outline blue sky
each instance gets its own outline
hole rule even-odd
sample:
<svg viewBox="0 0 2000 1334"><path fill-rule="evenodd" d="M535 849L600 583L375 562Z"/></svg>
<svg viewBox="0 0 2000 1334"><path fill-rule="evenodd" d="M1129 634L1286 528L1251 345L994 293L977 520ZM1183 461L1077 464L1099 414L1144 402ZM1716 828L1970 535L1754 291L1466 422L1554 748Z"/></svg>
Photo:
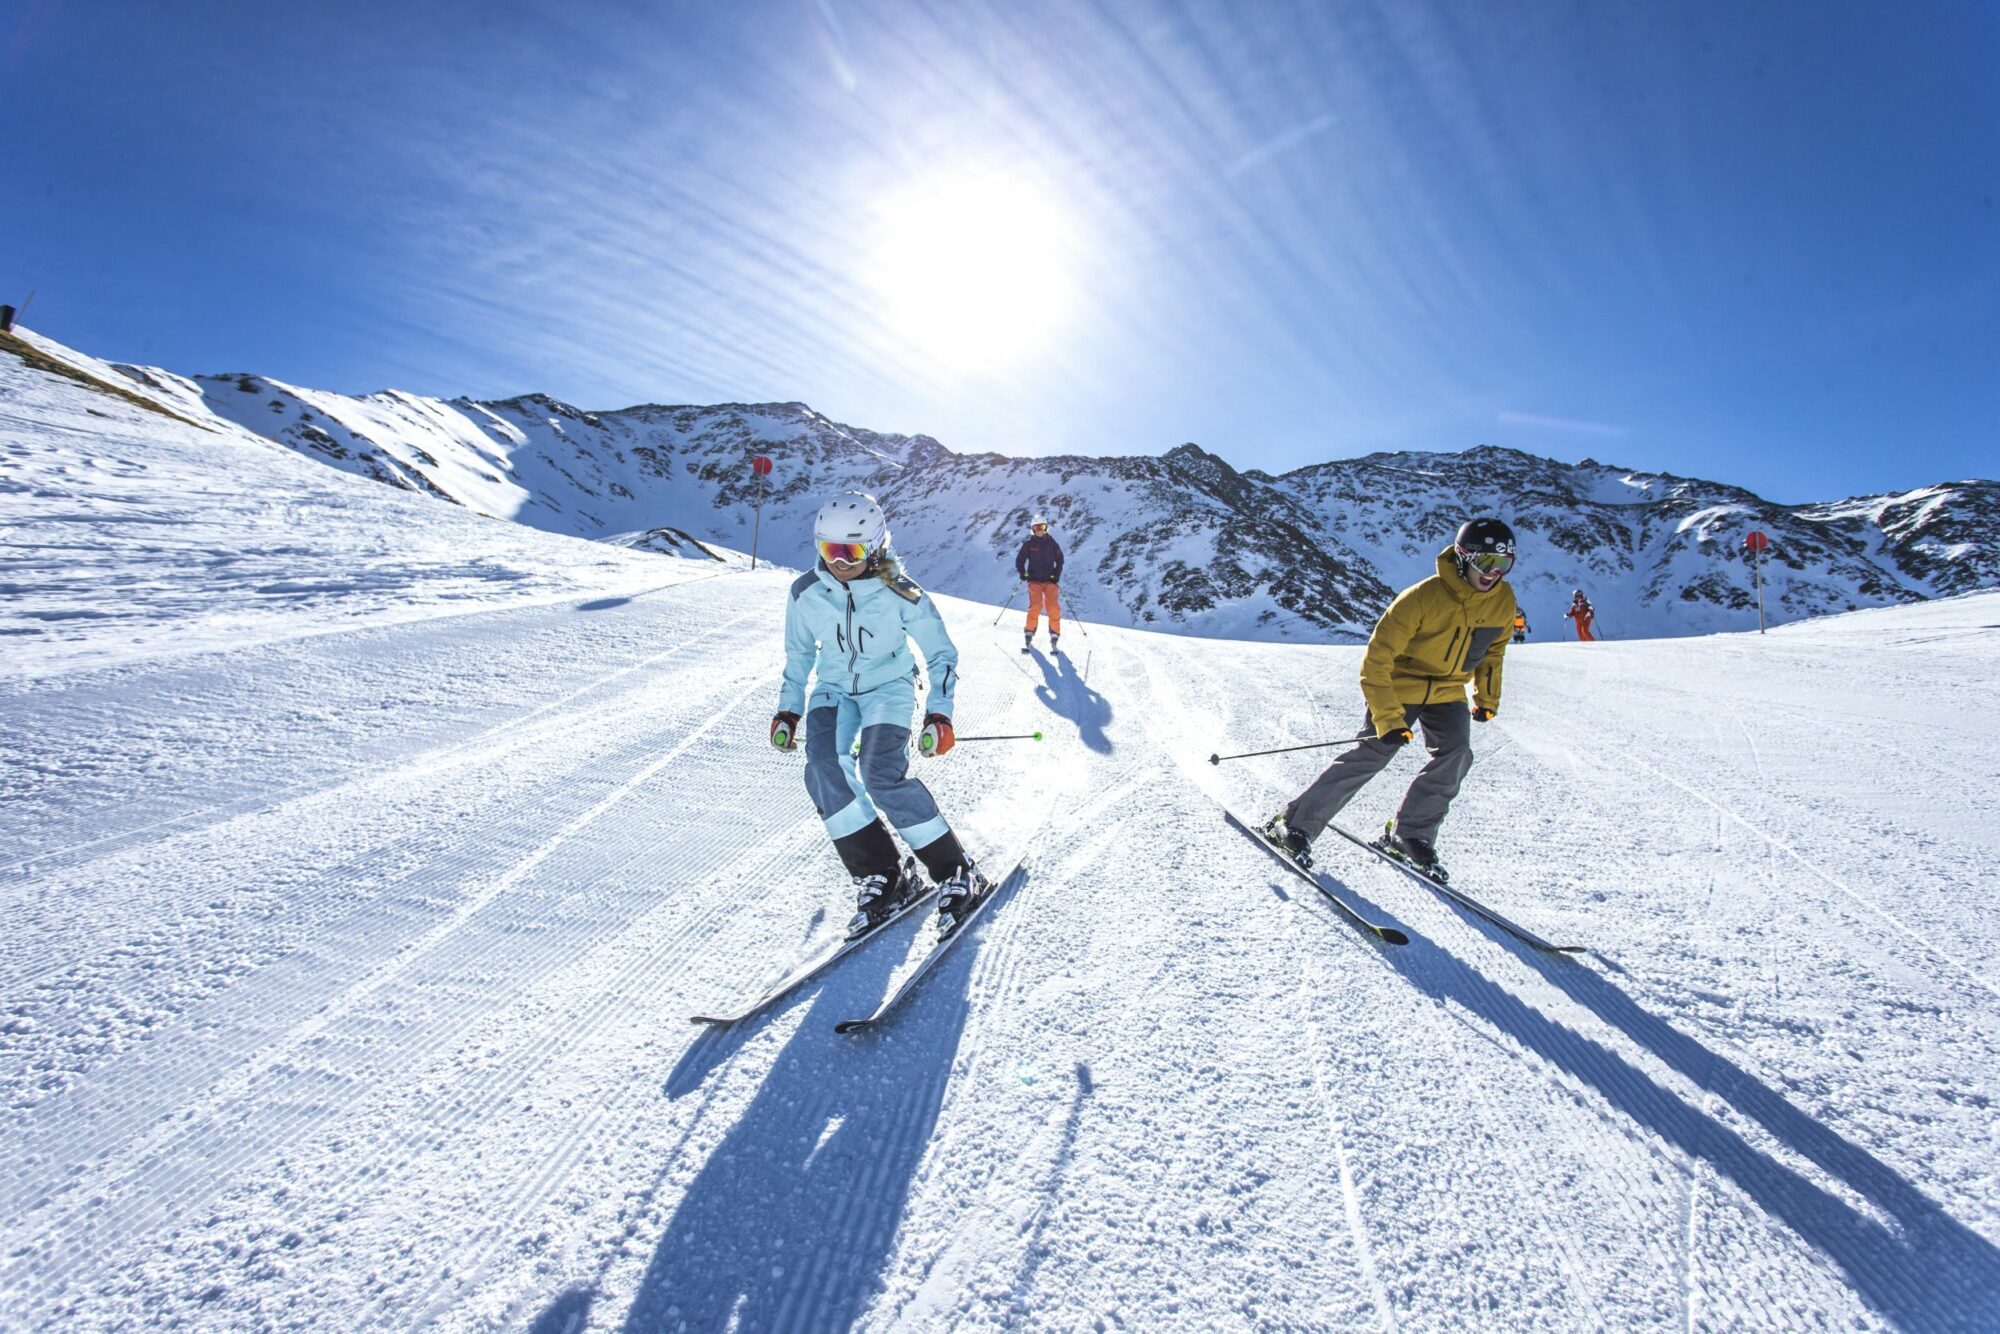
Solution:
<svg viewBox="0 0 2000 1334"><path fill-rule="evenodd" d="M1269 471L1376 450L1497 444L1732 481L1779 500L1825 498L2000 473L2000 7L1989 3L1405 3L637 3L0 1L7 196L0 206L0 301L38 293L24 323L95 354L191 372L251 370L314 387L496 396L538 389L591 409L658 402L803 400L841 421L1010 453L1156 453L1185 440Z"/></svg>

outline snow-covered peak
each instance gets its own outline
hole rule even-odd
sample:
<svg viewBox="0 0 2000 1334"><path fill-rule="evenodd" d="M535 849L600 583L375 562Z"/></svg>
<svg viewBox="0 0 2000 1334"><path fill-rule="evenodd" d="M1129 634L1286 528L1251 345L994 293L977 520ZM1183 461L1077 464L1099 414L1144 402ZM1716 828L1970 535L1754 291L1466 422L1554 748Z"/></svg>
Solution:
<svg viewBox="0 0 2000 1334"><path fill-rule="evenodd" d="M1697 634L1755 623L1754 577L1742 554L1743 534L1756 527L1770 535L1765 602L1773 622L2000 585L1995 483L1978 480L1804 506L1777 505L1737 486L1585 460L1574 465L1491 444L1456 452L1391 451L1311 465L1279 475L1241 469L1193 441L1156 455L1013 457L956 453L931 437L876 432L833 421L804 403L645 404L596 413L538 393L491 401L441 400L392 391L351 398L252 375L186 377L150 368L117 367L141 389L185 415L254 430L330 467L552 532L592 538L671 527L697 540L801 564L808 558L810 515L829 493L858 489L881 496L914 573L938 590L1001 602L1015 583L1012 561L1031 511L1047 512L1069 554L1064 593L1077 613L1112 623L1254 638L1351 638L1363 635L1397 588L1431 573L1436 552L1468 516L1504 516L1522 538L1514 584L1536 635L1558 634L1572 588L1589 592L1610 635ZM757 454L775 461L768 480L750 472Z"/></svg>

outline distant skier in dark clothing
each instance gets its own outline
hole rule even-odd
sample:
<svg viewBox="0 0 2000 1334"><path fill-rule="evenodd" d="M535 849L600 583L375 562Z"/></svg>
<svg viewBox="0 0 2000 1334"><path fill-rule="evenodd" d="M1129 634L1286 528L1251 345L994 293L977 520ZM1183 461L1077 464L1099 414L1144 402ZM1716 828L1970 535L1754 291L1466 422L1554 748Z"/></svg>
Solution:
<svg viewBox="0 0 2000 1334"><path fill-rule="evenodd" d="M1362 743L1343 752L1319 778L1264 826L1264 836L1302 865L1311 865L1310 845L1340 810L1413 738L1412 724L1421 724L1429 758L1416 775L1378 847L1440 881L1446 879L1434 848L1437 831L1471 766L1470 722L1491 720L1499 708L1503 659L1517 609L1512 588L1504 581L1516 558L1512 529L1496 518L1468 521L1436 560L1436 574L1400 592L1376 625L1362 661L1360 680L1368 711L1361 732ZM1468 682L1474 693L1469 706L1463 693Z"/></svg>
<svg viewBox="0 0 2000 1334"><path fill-rule="evenodd" d="M1595 615L1593 606L1588 600L1581 589L1573 590L1573 601L1565 616L1573 621L1578 641L1591 642L1596 639L1594 628Z"/></svg>
<svg viewBox="0 0 2000 1334"><path fill-rule="evenodd" d="M1064 563L1064 551L1049 533L1049 523L1044 515L1037 513L1030 520L1031 533L1018 550L1016 561L1017 574L1027 583L1028 599L1024 636L1024 652L1031 650L1040 616L1045 609L1048 618L1051 650L1058 653L1061 622L1058 587Z"/></svg>

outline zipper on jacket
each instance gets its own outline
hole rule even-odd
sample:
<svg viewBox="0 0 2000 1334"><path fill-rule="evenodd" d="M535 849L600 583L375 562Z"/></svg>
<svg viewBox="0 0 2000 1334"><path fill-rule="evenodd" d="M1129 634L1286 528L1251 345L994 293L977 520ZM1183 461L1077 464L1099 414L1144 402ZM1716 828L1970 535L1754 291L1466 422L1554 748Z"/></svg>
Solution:
<svg viewBox="0 0 2000 1334"><path fill-rule="evenodd" d="M859 682L857 662L859 645L855 634L853 621L855 608L854 596L851 587L845 587L847 607L846 620L846 633L850 648L850 671L852 682L852 693L859 693Z"/></svg>

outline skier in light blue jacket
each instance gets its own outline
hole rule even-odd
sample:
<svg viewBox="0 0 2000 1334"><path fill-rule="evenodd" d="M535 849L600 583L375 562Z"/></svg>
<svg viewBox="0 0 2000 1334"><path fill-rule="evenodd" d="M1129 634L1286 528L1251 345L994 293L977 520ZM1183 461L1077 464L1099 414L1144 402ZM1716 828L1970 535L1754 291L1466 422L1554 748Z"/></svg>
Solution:
<svg viewBox="0 0 2000 1334"><path fill-rule="evenodd" d="M899 570L881 508L872 496L850 492L824 504L815 519L816 567L793 583L787 603L784 673L769 738L779 750L795 750L802 716L805 722L807 790L857 888L857 910L848 935L864 935L926 892L916 870L919 860L939 889L938 932L953 931L989 887L921 782L906 773L918 670L907 645L914 640L928 670L929 684L919 749L927 757L943 756L953 748L952 712L958 656L933 600ZM915 853L900 855L883 815Z"/></svg>

